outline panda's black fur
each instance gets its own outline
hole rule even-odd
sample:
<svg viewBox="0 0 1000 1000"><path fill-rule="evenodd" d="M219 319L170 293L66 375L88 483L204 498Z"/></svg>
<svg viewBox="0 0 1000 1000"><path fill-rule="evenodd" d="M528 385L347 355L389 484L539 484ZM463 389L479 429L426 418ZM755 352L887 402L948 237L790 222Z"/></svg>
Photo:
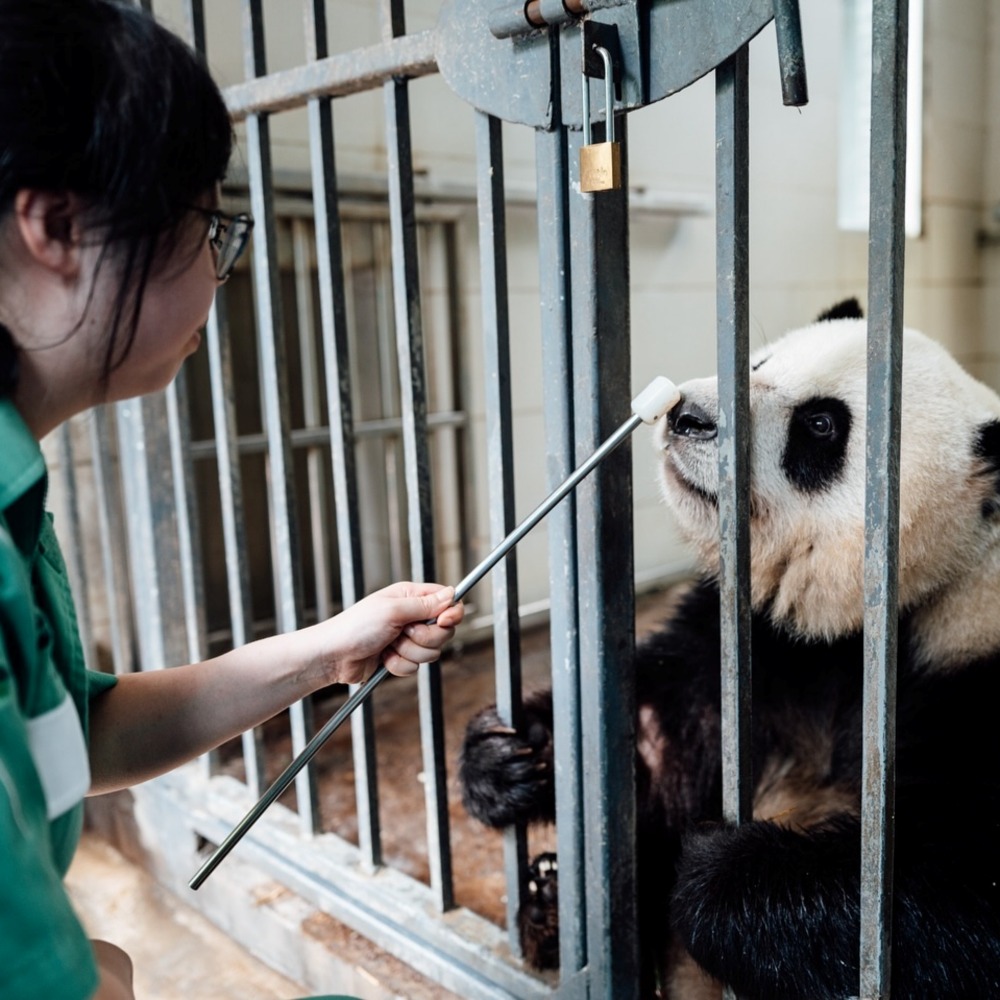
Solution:
<svg viewBox="0 0 1000 1000"><path fill-rule="evenodd" d="M752 622L754 820L736 829L721 822L719 591L710 571L681 598L667 623L636 649L639 907L646 996L718 997L720 981L748 1000L817 1000L857 996L859 984L860 807L863 649L860 628L824 624L813 630L782 592L759 583ZM966 625L951 645L936 645L935 590L921 581L899 619L892 970L893 997L930 1000L1000 998L1000 724L1000 642L977 646ZM460 769L466 809L488 825L554 820L551 694L529 694L520 733L505 727L491 706L469 723ZM847 441L863 422L863 412L825 390L793 407L781 464L786 476L806 499L830 489L844 476ZM991 533L1000 508L1000 422L986 414L951 446L967 455L971 501ZM526 956L542 967L556 962L554 868L549 880L534 872L520 922ZM671 414L663 439L680 434L706 435L712 419L693 391ZM857 302L832 309L823 322L857 321ZM691 482L692 503L711 506L711 484ZM990 592L983 606L1000 614L1000 579ZM961 570L949 570L941 588L950 588ZM771 356L765 351L756 367L762 378ZM929 481L918 486L930 494L939 484Z"/></svg>

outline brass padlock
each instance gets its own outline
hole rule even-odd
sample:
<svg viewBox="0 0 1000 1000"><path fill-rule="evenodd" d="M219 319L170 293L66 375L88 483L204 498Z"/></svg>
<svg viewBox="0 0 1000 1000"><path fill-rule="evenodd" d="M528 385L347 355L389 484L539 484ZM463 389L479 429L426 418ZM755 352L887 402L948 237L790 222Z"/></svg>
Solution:
<svg viewBox="0 0 1000 1000"><path fill-rule="evenodd" d="M615 139L614 112L614 89L613 68L610 54L605 48L595 45L594 49L603 61L605 70L606 142L592 143L589 77L583 73L583 145L580 150L580 190L587 193L621 189L621 146Z"/></svg>

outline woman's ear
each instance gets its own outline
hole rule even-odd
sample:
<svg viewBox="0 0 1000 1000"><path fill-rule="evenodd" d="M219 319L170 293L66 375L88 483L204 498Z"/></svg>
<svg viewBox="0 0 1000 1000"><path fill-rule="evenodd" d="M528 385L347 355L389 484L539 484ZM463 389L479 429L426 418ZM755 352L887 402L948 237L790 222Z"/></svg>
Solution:
<svg viewBox="0 0 1000 1000"><path fill-rule="evenodd" d="M15 195L14 210L17 230L28 254L38 263L64 278L75 278L80 271L81 231L80 219L83 206L79 198L71 193L22 189Z"/></svg>

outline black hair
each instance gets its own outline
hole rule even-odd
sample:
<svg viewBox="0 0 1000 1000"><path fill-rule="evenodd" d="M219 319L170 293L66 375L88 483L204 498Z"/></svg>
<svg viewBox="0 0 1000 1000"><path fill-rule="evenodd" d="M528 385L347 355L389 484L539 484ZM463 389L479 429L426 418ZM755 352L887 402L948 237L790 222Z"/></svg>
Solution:
<svg viewBox="0 0 1000 1000"><path fill-rule="evenodd" d="M120 269L120 284L110 319L102 369L104 382L125 359L134 340L143 293L156 264L175 250L188 209L224 178L232 147L232 127L223 99L200 57L144 11L118 0L0 0L0 219L9 214L19 189L75 193L87 207L86 226L100 237L99 267L111 257ZM0 353L0 395L10 391L17 373L7 350Z"/></svg>

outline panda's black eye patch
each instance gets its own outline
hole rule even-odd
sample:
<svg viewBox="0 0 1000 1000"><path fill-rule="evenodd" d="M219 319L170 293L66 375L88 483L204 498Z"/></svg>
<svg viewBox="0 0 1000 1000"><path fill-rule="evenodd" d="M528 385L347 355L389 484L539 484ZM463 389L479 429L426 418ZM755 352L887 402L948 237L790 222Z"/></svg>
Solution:
<svg viewBox="0 0 1000 1000"><path fill-rule="evenodd" d="M835 482L842 473L852 420L850 409L842 400L831 397L817 397L799 404L793 410L789 421L787 438L782 460L782 469L794 486L805 492L819 492Z"/></svg>
<svg viewBox="0 0 1000 1000"><path fill-rule="evenodd" d="M982 513L985 518L990 518L1000 512L1000 421L993 420L984 424L978 429L973 448L974 455L982 461L982 470L980 474L993 479L993 493L982 502Z"/></svg>

